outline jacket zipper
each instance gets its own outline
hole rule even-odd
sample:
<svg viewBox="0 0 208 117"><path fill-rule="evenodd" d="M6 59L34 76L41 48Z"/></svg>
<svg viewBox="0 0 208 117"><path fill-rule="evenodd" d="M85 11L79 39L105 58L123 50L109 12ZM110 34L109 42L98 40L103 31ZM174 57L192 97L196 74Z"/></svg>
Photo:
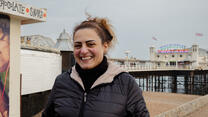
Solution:
<svg viewBox="0 0 208 117"><path fill-rule="evenodd" d="M90 91L88 92L84 91L83 96L82 102L81 105L79 113L80 111L79 116L80 117L84 117L84 111L85 105L87 101L87 96ZM106 84L105 82L104 84L100 84L90 89L91 90L93 90L95 88Z"/></svg>
<svg viewBox="0 0 208 117"><path fill-rule="evenodd" d="M86 93L85 88L84 90L80 84L78 84L80 83L73 79L71 80L75 81L82 90L84 92L83 95L82 101L80 107L79 113L79 117L83 117L84 109L85 104L87 100L87 91Z"/></svg>
<svg viewBox="0 0 208 117"><path fill-rule="evenodd" d="M84 92L84 103L86 103L87 99L87 94L88 93Z"/></svg>
<svg viewBox="0 0 208 117"><path fill-rule="evenodd" d="M79 117L83 117L84 109L87 99L87 92L84 92L83 97L83 98L80 109Z"/></svg>

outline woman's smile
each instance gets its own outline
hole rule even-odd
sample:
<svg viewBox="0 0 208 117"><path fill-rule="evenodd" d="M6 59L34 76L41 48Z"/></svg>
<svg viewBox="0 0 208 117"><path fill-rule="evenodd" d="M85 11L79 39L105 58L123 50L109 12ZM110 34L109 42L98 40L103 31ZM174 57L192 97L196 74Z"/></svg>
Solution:
<svg viewBox="0 0 208 117"><path fill-rule="evenodd" d="M88 56L90 57L81 57L81 60L85 61L88 60L89 60L93 57Z"/></svg>

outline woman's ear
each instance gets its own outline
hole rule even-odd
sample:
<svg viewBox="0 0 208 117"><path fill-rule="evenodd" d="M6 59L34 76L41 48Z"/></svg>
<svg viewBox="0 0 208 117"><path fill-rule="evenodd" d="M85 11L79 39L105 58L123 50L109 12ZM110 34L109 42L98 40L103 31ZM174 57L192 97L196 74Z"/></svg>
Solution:
<svg viewBox="0 0 208 117"><path fill-rule="evenodd" d="M109 46L107 42L104 42L103 46L104 48L104 53L105 55L108 51Z"/></svg>

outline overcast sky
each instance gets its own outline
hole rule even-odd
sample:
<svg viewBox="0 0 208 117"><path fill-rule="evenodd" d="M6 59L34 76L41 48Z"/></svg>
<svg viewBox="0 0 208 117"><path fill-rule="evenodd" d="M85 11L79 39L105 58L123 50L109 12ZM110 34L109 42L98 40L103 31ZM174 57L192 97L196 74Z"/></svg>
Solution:
<svg viewBox="0 0 208 117"><path fill-rule="evenodd" d="M71 35L73 29L75 25L86 19L85 12L86 11L93 16L103 17L107 17L111 22L113 26L118 40L117 44L110 54L111 57L116 58L121 58L125 57L124 51L128 50L130 51L129 55L137 58L138 59L149 59L149 47L154 46L158 48L163 45L168 44L182 44L189 48L192 44L197 43L200 48L208 49L208 0L18 0L24 3L40 8L47 8L47 21L43 23L31 24L22 26L21 35L32 35L39 34L51 38L55 41L64 28ZM204 35L201 37L197 37L194 33L201 33ZM152 39L152 37L156 37L157 41Z"/></svg>

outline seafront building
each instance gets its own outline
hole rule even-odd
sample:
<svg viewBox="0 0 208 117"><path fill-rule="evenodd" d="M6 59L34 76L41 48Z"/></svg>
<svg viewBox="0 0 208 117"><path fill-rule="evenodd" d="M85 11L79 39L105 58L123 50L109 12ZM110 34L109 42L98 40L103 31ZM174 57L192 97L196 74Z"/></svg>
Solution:
<svg viewBox="0 0 208 117"><path fill-rule="evenodd" d="M30 116L34 115L42 110L47 102L48 96L53 85L56 77L57 76L63 72L69 69L76 62L74 62L72 46L71 38L69 34L64 30L63 30L58 37L56 42L55 42L50 38L41 35L37 35L23 36L21 38L20 64L21 82L21 90L22 112L22 116ZM38 107L36 104L37 102L39 105Z"/></svg>
<svg viewBox="0 0 208 117"><path fill-rule="evenodd" d="M168 44L160 47L156 51L156 48L154 47L150 47L149 53L150 57L149 60L141 60L133 58L129 58L127 57L124 59L109 59L113 62L128 70L140 70L138 71L145 70L163 70L165 69L170 70L177 69L175 70L182 69L180 70L188 69L186 70L195 69L201 70L208 69L208 50L206 50L198 47L200 46L195 44L188 48L186 46L179 44Z"/></svg>
<svg viewBox="0 0 208 117"><path fill-rule="evenodd" d="M22 36L21 39L20 64L20 72L22 75L22 88L21 93L22 95L26 95L45 91L50 90L54 82L56 76L60 74L61 72L61 64L62 58L58 49L54 48L55 43L52 39L39 35L32 35L30 36Z"/></svg>
<svg viewBox="0 0 208 117"><path fill-rule="evenodd" d="M72 38L71 40L70 34L65 31L65 28L60 34L54 47L59 50L60 50L62 58L62 72L66 71L72 67L74 65L75 61L73 55Z"/></svg>
<svg viewBox="0 0 208 117"><path fill-rule="evenodd" d="M180 68L189 69L206 69L208 66L208 50L207 50L200 48L199 49L199 45L193 45L189 48L185 47L184 45L176 44L170 44L162 46L157 50L156 51L155 47L150 47L150 61L157 62L156 66L158 67L162 67L162 68L166 67L169 68L167 67L175 68L173 67L180 69Z"/></svg>
<svg viewBox="0 0 208 117"><path fill-rule="evenodd" d="M71 67L74 63L72 44L70 35L64 29L60 34L57 39L57 40L56 44L51 38L40 35L36 35L24 36L21 37L21 49L20 54L21 60L20 69L22 76L22 95L24 95L36 93L51 90L53 84L57 75L61 74L61 72L65 71Z"/></svg>

